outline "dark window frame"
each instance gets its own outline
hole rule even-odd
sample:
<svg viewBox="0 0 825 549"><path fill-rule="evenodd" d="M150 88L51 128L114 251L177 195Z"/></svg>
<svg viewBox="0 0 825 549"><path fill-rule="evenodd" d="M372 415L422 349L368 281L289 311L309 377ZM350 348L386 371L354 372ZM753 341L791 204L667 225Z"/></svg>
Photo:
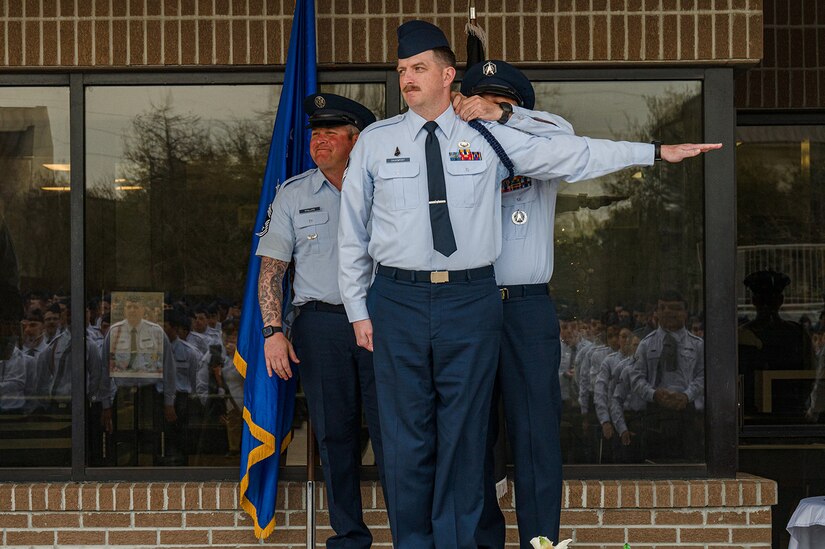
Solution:
<svg viewBox="0 0 825 549"><path fill-rule="evenodd" d="M703 82L702 98L705 141L731 144L721 150L704 156L705 274L704 286L706 315L706 412L705 416L706 462L692 465L566 465L563 477L570 479L595 479L734 478L737 468L736 346L735 269L735 207L735 136L736 114L733 101L733 68L638 68L537 69L525 67L524 71L533 81L581 81L698 80ZM205 70L199 71L144 71L116 72L102 71L55 73L20 73L0 75L0 87L67 86L70 91L70 161L72 165L70 202L71 228L70 286L72 294L72 346L84 349L85 263L85 86L206 85L283 84L283 73L266 70ZM116 467L94 468L85 466L85 355L73 352L72 435L72 467L18 469L0 467L0 481L177 481L238 480L238 467ZM372 70L319 70L319 83L385 83L387 117L397 115L400 97L395 70L381 67ZM306 468L301 465L281 468L281 480L306 480ZM364 478L378 478L374 467L364 467Z"/></svg>
<svg viewBox="0 0 825 549"><path fill-rule="evenodd" d="M764 109L737 109L736 114L736 127L753 126L825 126L825 109L786 109L782 110ZM737 446L739 441L745 439L751 442L762 441L770 442L779 439L781 444L792 444L796 441L805 441L812 438L825 436L825 426L796 424L784 425L745 425L741 413L736 420L739 428Z"/></svg>

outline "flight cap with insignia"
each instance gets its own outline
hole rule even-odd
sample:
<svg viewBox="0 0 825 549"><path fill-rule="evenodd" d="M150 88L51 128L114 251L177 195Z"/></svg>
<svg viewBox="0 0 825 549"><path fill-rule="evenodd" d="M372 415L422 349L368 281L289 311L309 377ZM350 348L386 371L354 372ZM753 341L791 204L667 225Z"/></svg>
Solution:
<svg viewBox="0 0 825 549"><path fill-rule="evenodd" d="M461 86L461 93L466 96L488 93L511 98L517 101L518 105L528 109L533 109L535 102L535 95L533 87L528 78L517 68L501 60L489 60L482 63L477 63L466 71Z"/></svg>
<svg viewBox="0 0 825 549"><path fill-rule="evenodd" d="M404 23L397 28L398 42L398 58L403 59L408 58L431 49L442 47L449 47L449 43L445 35L441 29L431 23L420 20L412 20Z"/></svg>
<svg viewBox="0 0 825 549"><path fill-rule="evenodd" d="M309 117L309 124L310 128L346 125L352 124L361 131L377 119L369 109L357 102L339 95L328 93L318 93L307 96L303 102L303 109Z"/></svg>
<svg viewBox="0 0 825 549"><path fill-rule="evenodd" d="M743 281L744 285L750 289L753 294L779 294L790 284L791 280L786 274L780 272L769 270L764 270L751 273Z"/></svg>

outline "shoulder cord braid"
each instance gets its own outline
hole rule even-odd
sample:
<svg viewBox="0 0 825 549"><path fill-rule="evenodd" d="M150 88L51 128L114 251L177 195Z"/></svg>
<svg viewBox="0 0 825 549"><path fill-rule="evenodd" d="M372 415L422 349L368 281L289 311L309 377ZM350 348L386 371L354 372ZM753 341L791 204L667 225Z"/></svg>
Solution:
<svg viewBox="0 0 825 549"><path fill-rule="evenodd" d="M514 164L499 142L489 130L478 120L475 119L468 122L468 125L477 131L488 143L493 149L508 172L508 179L513 179L515 175Z"/></svg>

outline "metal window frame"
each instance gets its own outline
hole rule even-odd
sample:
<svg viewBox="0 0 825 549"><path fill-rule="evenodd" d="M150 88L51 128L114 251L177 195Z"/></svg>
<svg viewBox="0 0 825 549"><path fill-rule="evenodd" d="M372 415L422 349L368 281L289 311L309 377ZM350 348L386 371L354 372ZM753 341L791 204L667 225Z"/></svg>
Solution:
<svg viewBox="0 0 825 549"><path fill-rule="evenodd" d="M737 446L735 384L736 375L735 232L735 138L736 113L733 103L733 68L680 68L604 68L544 69L524 67L524 71L533 81L635 81L698 80L703 82L702 97L705 141L726 143L731 145L704 157L704 205L706 344L705 348L707 407L705 417L706 463L684 465L565 465L563 475L569 479L595 479L734 478L737 467ZM166 71L23 73L0 75L0 87L67 86L70 92L70 161L72 165L70 202L71 236L72 346L85 349L84 311L85 303L85 93L87 86L239 85L284 83L282 71L209 70L200 71ZM237 480L238 467L89 467L85 465L85 353L73 353L72 467L18 469L0 468L0 481L178 481ZM385 83L387 117L397 114L400 97L395 70L382 67L373 70L321 70L318 83ZM305 480L305 466L282 467L280 478L284 480ZM375 467L362 467L362 479L377 480Z"/></svg>
<svg viewBox="0 0 825 549"><path fill-rule="evenodd" d="M736 114L736 127L753 126L825 126L825 109L785 109L781 110L763 109L737 109ZM765 439L770 440L782 439L791 443L795 440L806 439L825 436L825 426L817 425L811 425L790 424L788 425L744 425L739 428L738 439L752 441Z"/></svg>

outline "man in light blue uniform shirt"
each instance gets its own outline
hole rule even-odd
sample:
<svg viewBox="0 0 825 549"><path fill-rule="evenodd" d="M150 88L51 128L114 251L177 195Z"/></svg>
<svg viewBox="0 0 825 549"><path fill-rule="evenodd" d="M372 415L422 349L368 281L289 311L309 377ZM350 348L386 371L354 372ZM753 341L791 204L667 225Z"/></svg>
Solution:
<svg viewBox="0 0 825 549"><path fill-rule="evenodd" d="M703 340L689 332L685 326L687 315L687 303L681 294L672 290L664 290L659 297L657 308L658 328L641 340L635 354L635 360L629 373L632 391L647 403L644 421L643 444L646 458L657 460L699 461L704 455L703 420L705 373Z"/></svg>
<svg viewBox="0 0 825 549"><path fill-rule="evenodd" d="M530 548L529 540L541 534L558 541L562 473L560 439L561 398L559 381L560 333L554 304L548 293L548 284L553 272L553 237L556 196L562 179L571 182L599 176L635 164L652 164L656 152L647 144L616 143L614 149L604 142L600 155L593 154L582 171L563 178L541 178L517 177L502 181L501 227L504 238L500 257L496 260L496 276L504 306L504 325L497 378L504 401L504 408L515 467L515 495L521 547ZM528 110L534 106L534 91L528 79L516 68L502 61L492 60L472 66L465 75L460 91L471 98L458 97L454 102L457 112L465 119L476 117L496 120L512 111L506 125L557 142L574 134L570 123L555 115ZM480 547L503 547L505 536L504 519L498 507L489 464L486 468L484 511L476 537ZM648 151L648 157L641 162L635 152L636 148ZM488 440L487 460L492 460L492 440ZM681 154L669 158L677 162L683 158Z"/></svg>
<svg viewBox="0 0 825 549"><path fill-rule="evenodd" d="M608 174L620 165L653 163L654 146L611 142L561 135L549 141L493 122L466 123L452 110L450 88L455 76L455 58L442 31L423 21L409 21L398 28L399 85L410 110L405 114L377 123L363 132L352 153L342 195L339 235L339 282L342 298L360 346L375 350L376 381L385 453L389 514L395 547L476 547L475 534L483 506L483 454L501 331L502 305L492 266L502 249L500 181L509 173L495 150L506 149L519 174L548 178L598 175L597 162ZM495 146L481 132L495 136Z"/></svg>
<svg viewBox="0 0 825 549"><path fill-rule="evenodd" d="M376 119L369 109L354 101L334 94L315 94L306 98L303 105L311 126L310 154L318 167L284 182L274 200L256 252L262 259L259 280L259 299L264 327L265 353L268 371L286 379L292 376L293 363L300 376L321 456L331 525L336 534L327 540L327 548L369 548L373 538L363 519L359 476L360 458L361 408L365 413L379 474L383 471L382 448L371 353L357 345L342 304L337 277L338 248L337 243L340 194L348 156L361 131ZM300 311L292 326L292 343L284 335L282 326L282 280L291 260L295 265L293 306Z"/></svg>

